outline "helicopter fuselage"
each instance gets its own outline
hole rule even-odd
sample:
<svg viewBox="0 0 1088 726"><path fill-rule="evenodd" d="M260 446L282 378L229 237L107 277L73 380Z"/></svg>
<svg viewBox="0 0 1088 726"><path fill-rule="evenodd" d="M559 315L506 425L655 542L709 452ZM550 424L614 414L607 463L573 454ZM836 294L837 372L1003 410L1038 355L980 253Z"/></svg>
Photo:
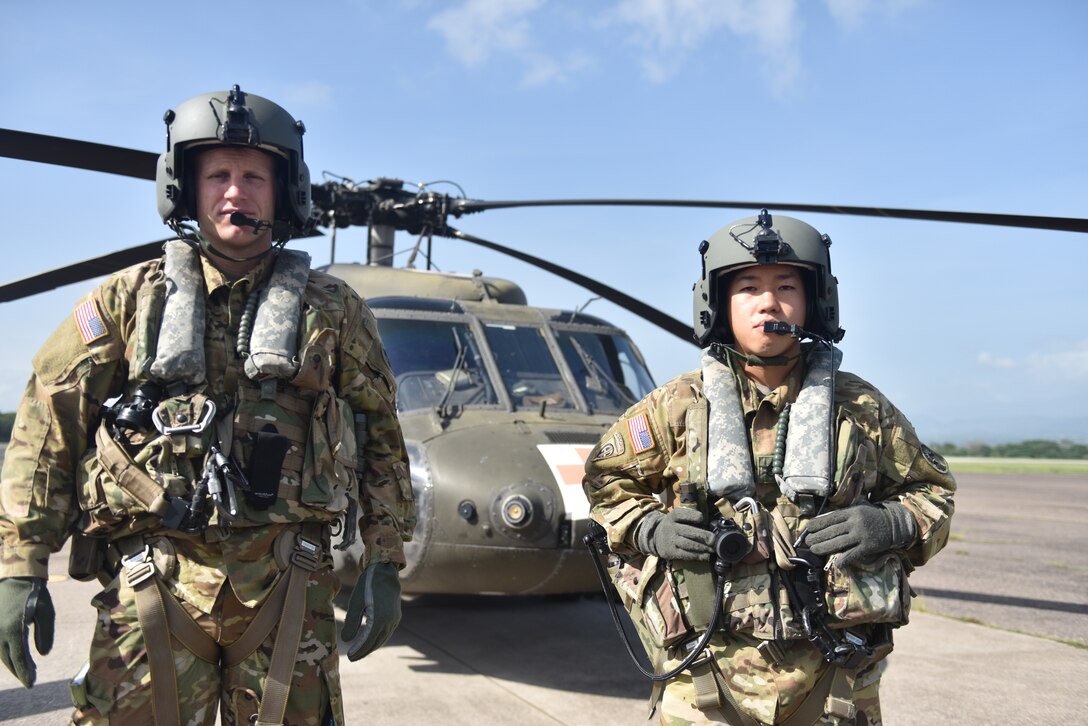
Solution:
<svg viewBox="0 0 1088 726"><path fill-rule="evenodd" d="M581 485L584 463L591 449L615 418L654 387L640 353L623 331L592 315L528 306L521 290L511 282L490 278L362 265L333 265L327 271L346 280L365 297L373 312L398 385L398 412L408 452L418 520L412 541L406 545L407 565L400 578L406 593L567 593L597 591L600 585L581 539L588 529L588 507ZM337 567L345 582L354 582L361 553L357 546L338 556Z"/></svg>

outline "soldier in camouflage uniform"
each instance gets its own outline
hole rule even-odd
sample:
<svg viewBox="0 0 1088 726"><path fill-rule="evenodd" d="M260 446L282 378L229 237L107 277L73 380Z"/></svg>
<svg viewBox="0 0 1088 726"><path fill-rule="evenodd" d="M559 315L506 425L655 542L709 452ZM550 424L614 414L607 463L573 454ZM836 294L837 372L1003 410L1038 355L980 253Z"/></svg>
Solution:
<svg viewBox="0 0 1088 726"><path fill-rule="evenodd" d="M839 371L837 283L830 270L829 239L801 221L765 213L731 224L702 244L703 274L694 287L695 334L704 350L701 368L670 381L627 410L588 457L584 485L593 518L606 532L613 581L659 674L679 667L714 620L715 595L721 598L717 628L691 666L656 687L650 701L664 724L880 724L878 687L893 628L906 624L911 596L905 575L934 556L948 541L955 483L943 458L921 443L910 423L875 387L855 375ZM722 561L722 579L715 580L714 560Z"/></svg>
<svg viewBox="0 0 1088 726"><path fill-rule="evenodd" d="M166 115L168 146L158 165L159 210L180 237L166 245L164 258L119 271L83 299L37 355L6 454L0 488L0 652L7 667L29 688L36 678L27 638L32 623L39 653L49 651L54 613L46 587L48 558L73 535L71 574L103 582L89 663L73 683L75 723L212 724L260 723L343 724L333 600L339 586L329 549L332 534L363 538L366 555L342 631L350 660L359 659L386 641L401 618L399 575L415 518L406 455L395 409L394 380L370 310L343 281L309 268L309 255L281 248L288 237L309 227L310 180L302 155L302 125L276 104L235 88L192 98Z"/></svg>

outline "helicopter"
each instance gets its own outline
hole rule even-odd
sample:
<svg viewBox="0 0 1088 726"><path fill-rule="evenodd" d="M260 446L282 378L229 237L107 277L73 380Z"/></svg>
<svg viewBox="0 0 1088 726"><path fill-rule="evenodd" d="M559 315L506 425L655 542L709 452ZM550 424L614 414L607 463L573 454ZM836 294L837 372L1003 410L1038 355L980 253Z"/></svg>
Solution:
<svg viewBox="0 0 1088 726"><path fill-rule="evenodd" d="M434 236L458 239L509 255L577 284L693 345L692 327L604 283L558 264L455 229L449 219L493 209L525 207L612 206L760 209L928 220L1081 232L1088 232L1088 220L1073 218L770 202L649 199L564 199L513 201L483 201L437 193L427 188L409 191L399 179L381 177L361 184L344 178L313 184L314 226L326 230L335 251L336 230L351 226L368 227L367 264L330 263L324 270L352 284L372 309L398 384L397 408L407 447L419 518L401 579L404 593L556 594L600 591L593 565L581 542L589 526L588 507L581 489L582 468L589 451L616 417L655 387L640 350L623 330L585 311L533 307L516 282L482 275L450 273L429 269ZM0 156L155 180L155 153L0 128ZM164 239L56 269L0 286L0 303L99 276L160 256ZM393 268L394 237L398 230L418 237L411 260L423 253L428 269ZM345 582L355 582L361 555L359 544L337 555L337 571Z"/></svg>

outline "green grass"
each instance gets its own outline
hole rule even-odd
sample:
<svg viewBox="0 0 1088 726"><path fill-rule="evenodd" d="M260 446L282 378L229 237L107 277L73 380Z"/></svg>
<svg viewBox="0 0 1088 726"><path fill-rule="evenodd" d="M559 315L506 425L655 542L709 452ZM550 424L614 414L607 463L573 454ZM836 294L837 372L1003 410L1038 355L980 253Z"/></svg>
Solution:
<svg viewBox="0 0 1088 726"><path fill-rule="evenodd" d="M953 473L1040 474L1055 474L1073 476L1088 476L1088 460L1035 459L1017 458L992 458L948 457L947 460Z"/></svg>

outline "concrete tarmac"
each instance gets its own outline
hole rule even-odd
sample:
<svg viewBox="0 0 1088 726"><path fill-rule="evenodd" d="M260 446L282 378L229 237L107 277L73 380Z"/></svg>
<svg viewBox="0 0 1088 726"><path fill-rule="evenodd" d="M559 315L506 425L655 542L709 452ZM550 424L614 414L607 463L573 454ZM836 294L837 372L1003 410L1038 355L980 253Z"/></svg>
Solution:
<svg viewBox="0 0 1088 726"><path fill-rule="evenodd" d="M911 575L918 594L910 624L896 632L896 650L888 659L881 693L886 724L1061 724L1082 722L1088 671L1088 479L1081 477L961 476L951 543L934 561ZM603 597L504 598L430 595L405 602L403 623L387 646L358 663L340 662L348 724L555 724L634 725L646 723L647 682L634 670L617 636ZM95 613L88 603L98 586L55 577L50 587L58 611L57 642L51 655L36 658L39 668L38 685L28 692L0 667L0 723L20 725L64 723L70 711L67 683L85 659ZM55 556L51 572L66 572L66 554Z"/></svg>

